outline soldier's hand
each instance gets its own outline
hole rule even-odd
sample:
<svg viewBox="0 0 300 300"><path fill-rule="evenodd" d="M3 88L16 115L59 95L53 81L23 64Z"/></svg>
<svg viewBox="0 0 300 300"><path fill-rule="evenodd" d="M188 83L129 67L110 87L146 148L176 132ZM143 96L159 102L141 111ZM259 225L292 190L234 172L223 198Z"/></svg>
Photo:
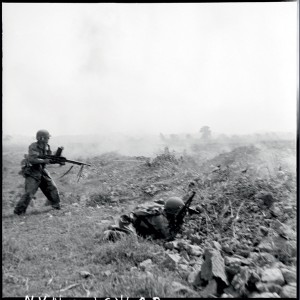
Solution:
<svg viewBox="0 0 300 300"><path fill-rule="evenodd" d="M189 214L192 215L196 214L200 214L200 211L197 210L197 208L189 208L188 211Z"/></svg>
<svg viewBox="0 0 300 300"><path fill-rule="evenodd" d="M120 218L120 220L125 223L131 223L132 221L130 217L124 214L125 215L121 215Z"/></svg>

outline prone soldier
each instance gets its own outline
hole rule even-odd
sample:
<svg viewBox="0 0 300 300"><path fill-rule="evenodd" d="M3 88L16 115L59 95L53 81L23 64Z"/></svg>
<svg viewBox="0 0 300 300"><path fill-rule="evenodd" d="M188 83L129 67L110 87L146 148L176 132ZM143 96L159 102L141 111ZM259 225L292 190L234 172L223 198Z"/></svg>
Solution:
<svg viewBox="0 0 300 300"><path fill-rule="evenodd" d="M163 207L158 205L146 208L147 207L138 207L128 215L122 215L118 221L118 225L111 225L104 233L104 239L107 240L115 241L129 234L138 235L145 238L149 237L153 239L163 239L169 241L174 240L178 232L180 232L184 219L185 214L189 211L191 202L195 194L195 191L189 191L182 200L180 197L170 197L165 203Z"/></svg>

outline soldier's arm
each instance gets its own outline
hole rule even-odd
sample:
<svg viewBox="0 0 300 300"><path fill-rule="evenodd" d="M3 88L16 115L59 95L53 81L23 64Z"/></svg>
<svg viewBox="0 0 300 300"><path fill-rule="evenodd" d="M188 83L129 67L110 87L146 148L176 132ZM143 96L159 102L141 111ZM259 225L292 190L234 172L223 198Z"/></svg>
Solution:
<svg viewBox="0 0 300 300"><path fill-rule="evenodd" d="M44 159L38 158L39 154L39 152L36 148L35 145L30 145L29 148L28 155L28 159L29 163L34 164L41 164L48 163L48 160Z"/></svg>

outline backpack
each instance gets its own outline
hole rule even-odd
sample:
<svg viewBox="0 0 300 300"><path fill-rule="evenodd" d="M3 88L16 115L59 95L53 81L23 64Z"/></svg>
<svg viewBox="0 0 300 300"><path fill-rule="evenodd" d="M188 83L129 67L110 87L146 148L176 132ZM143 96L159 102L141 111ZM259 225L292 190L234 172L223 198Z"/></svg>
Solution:
<svg viewBox="0 0 300 300"><path fill-rule="evenodd" d="M144 204L136 206L132 213L137 217L142 217L147 216L145 217L155 216L161 214L164 207L163 205L155 203L152 203L148 204Z"/></svg>
<svg viewBox="0 0 300 300"><path fill-rule="evenodd" d="M133 225L137 233L138 234L144 237L151 236L155 238L159 238L163 237L161 232L154 226L152 220L163 214L163 205L155 204L151 203L150 205L141 205L136 207L131 214L131 216L133 220Z"/></svg>

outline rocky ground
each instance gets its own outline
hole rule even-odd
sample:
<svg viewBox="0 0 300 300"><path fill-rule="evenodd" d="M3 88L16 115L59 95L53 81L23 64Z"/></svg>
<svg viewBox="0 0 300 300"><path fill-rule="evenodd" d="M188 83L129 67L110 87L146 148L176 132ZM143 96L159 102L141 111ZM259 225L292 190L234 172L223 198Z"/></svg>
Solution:
<svg viewBox="0 0 300 300"><path fill-rule="evenodd" d="M135 269L150 277L154 270L163 267L177 275L181 280L171 282L178 296L236 298L295 298L297 289L297 244L296 227L297 223L296 186L296 174L290 162L296 157L292 146L271 144L239 147L231 151L220 154L209 160L198 160L195 155L179 154L168 149L152 158L123 156L116 153L107 153L87 160L93 167L85 168L78 184L76 176L78 169L73 168L69 174L62 178L58 179L67 169L55 168L50 170L60 189L63 205L71 208L63 216L68 217L76 213L77 209L106 212L104 225L108 225L117 219L117 214L128 212L137 204L158 202L163 203L170 195L183 196L189 183L193 181L196 186L196 195L192 204L198 214L188 215L182 231L174 242L159 241L161 259L159 261L154 256L138 262ZM11 210L15 203L15 195L22 194L22 180L16 181L12 189L11 172L12 165L8 155L4 161L4 187L3 208L5 233L12 234L9 230ZM42 203L34 200L28 212L42 209ZM42 198L41 194L37 194L37 199Z"/></svg>
<svg viewBox="0 0 300 300"><path fill-rule="evenodd" d="M188 282L199 291L202 297L216 296L221 297L244 297L257 298L296 297L296 269L297 261L296 224L296 184L292 174L281 170L262 178L256 176L248 170L253 163L248 161L247 168L240 169L236 167L240 154L242 162L260 153L258 148L239 148L231 153L217 157L213 162L219 161L223 164L213 168L210 176L194 177L198 190L198 196L196 209L201 213L190 216L184 227L182 234L176 241L164 244L170 253L170 259L176 268L186 276ZM234 167L230 164L224 165L224 159L234 158Z"/></svg>

